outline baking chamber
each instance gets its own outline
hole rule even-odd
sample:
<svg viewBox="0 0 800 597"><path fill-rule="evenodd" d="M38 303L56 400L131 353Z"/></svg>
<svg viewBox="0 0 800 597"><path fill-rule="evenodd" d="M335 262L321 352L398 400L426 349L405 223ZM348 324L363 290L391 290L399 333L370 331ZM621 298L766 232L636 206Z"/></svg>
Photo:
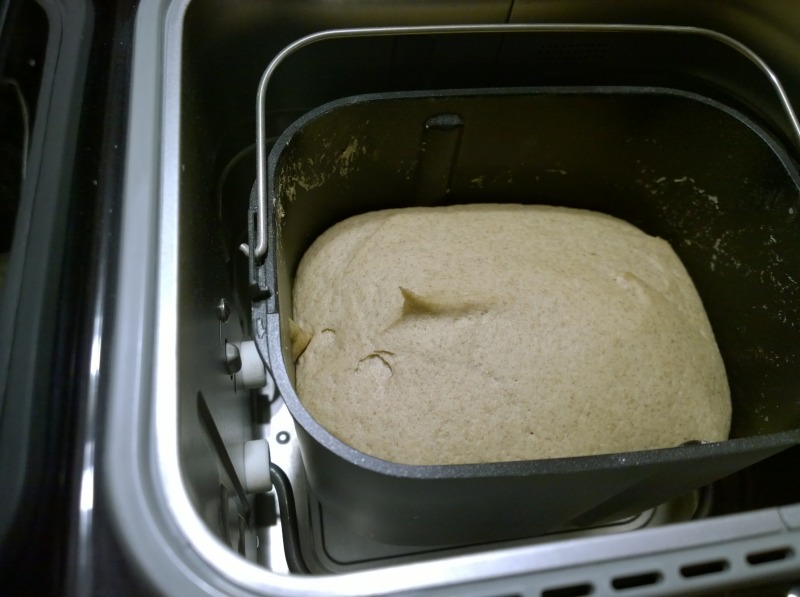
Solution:
<svg viewBox="0 0 800 597"><path fill-rule="evenodd" d="M711 15L660 2L649 20L621 2L603 14L581 4L429 3L404 11L402 3L343 3L335 12L321 3L245 2L232 6L198 0L191 3L144 3L139 11L130 123L119 302L113 353L107 484L117 526L131 555L153 579L164 565L157 554L175 553L185 567L166 576L174 586L209 586L224 592L329 593L463 590L534 594L562 588L578 595L640 587L663 592L797 577L798 485L784 473L797 465L797 448L754 462L796 442L797 417L795 280L798 134L790 111L799 84L785 64L785 37L766 38L730 8ZM338 447L295 409L290 414L292 365L276 366L288 341L279 318L289 311L291 278L301 253L322 230L346 215L420 200L435 203L485 201L545 202L603 210L670 240L693 277L710 316L734 390L734 439L718 446L684 446L624 467L616 456L599 457L618 487L574 508L558 493L541 504L561 512L552 527L519 529L511 515L488 534L446 533L433 509L429 536L412 525L381 523L369 479L348 477L337 459L361 457ZM294 201L284 202L296 163L320 150L316 134L330 137L332 162L355 136L406 165L387 168L364 154L346 176L332 176L313 190L294 185ZM305 44L284 55L261 96L258 83L271 59L306 35L346 27L459 25L492 24L482 31L342 35ZM654 23L670 27L560 31L564 23ZM498 484L475 501L483 513L512 508ZM564 482L557 462L547 485L556 492L592 493L594 483ZM276 181L274 198L258 199L259 166ZM454 486L441 494L440 510L474 489ZM503 31L497 24L551 24L551 31ZM270 238L268 209L283 208L283 229ZM266 441L271 455L252 470L248 455ZM424 126L443 113L461 118L460 127ZM780 87L748 53L753 50L780 74ZM689 24L730 37L732 44L681 28ZM254 480L271 462L273 490ZM761 20L782 31L790 25L765 12ZM389 182L379 199L368 193L377 179ZM250 369L254 347L268 367ZM436 149L421 159L420 143ZM485 139L501 140L490 152ZM263 257L254 250L272 244Z"/></svg>

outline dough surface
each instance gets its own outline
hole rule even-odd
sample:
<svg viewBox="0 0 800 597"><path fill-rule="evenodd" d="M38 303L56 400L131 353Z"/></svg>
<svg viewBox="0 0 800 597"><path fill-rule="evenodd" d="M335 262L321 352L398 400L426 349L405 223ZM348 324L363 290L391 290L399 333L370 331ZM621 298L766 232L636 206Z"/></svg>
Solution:
<svg viewBox="0 0 800 597"><path fill-rule="evenodd" d="M301 259L294 287L294 321L312 337L297 360L296 389L301 402L320 424L345 443L376 458L407 464L452 464L511 461L631 451L673 446L692 440L726 440L730 429L731 405L725 369L700 298L682 263L667 242L650 236L624 221L598 213L561 207L483 204L427 208L410 208L366 213L340 222L321 235Z"/></svg>

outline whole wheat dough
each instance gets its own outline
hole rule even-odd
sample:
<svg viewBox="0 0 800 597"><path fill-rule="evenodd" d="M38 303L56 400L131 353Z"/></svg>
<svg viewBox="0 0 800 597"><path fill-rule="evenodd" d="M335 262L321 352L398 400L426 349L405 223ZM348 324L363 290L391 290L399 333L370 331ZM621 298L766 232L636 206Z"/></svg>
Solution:
<svg viewBox="0 0 800 597"><path fill-rule="evenodd" d="M511 461L618 452L673 446L692 440L723 441L729 433L731 406L724 366L700 299L684 267L668 243L615 218L594 212L549 206L473 205L379 211L356 216L334 226L316 240L300 262L294 289L294 320L312 336L297 361L296 388L302 403L322 426L351 447L385 460L410 464L448 464Z"/></svg>

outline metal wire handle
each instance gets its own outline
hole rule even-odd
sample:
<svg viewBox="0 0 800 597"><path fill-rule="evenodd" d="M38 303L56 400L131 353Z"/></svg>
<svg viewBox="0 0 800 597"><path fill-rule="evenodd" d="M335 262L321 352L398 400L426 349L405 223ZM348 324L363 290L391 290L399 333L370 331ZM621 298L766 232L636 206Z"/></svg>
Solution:
<svg viewBox="0 0 800 597"><path fill-rule="evenodd" d="M800 148L800 124L783 87L774 72L759 56L743 44L728 36L709 29L682 26L577 24L482 24L476 25L415 26L338 29L318 32L299 39L287 46L274 57L264 72L258 85L256 118L257 126L257 183L258 197L256 227L256 245L252 253L257 262L263 259L267 252L267 208L266 127L266 90L275 70L287 57L304 47L320 41L342 38L365 37L383 37L397 35L488 33L582 32L587 33L669 33L704 36L720 42L734 49L751 61L765 75L777 94L791 127L795 142ZM242 244L242 250L250 254L250 247Z"/></svg>

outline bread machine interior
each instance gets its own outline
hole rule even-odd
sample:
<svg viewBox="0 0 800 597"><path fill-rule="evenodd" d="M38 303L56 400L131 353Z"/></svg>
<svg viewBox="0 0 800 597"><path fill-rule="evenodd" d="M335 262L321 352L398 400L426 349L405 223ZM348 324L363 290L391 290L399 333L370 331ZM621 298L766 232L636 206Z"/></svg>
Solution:
<svg viewBox="0 0 800 597"><path fill-rule="evenodd" d="M238 60L236 68L208 69L208 64L230 64L264 42L264 26L276 15L215 29L212 2L192 2L183 17L180 110L180 196L209 198L182 222L177 411L181 470L191 503L212 534L242 556L275 573L348 573L406 563L474 558L515 549L626 535L800 502L800 487L775 472L796 464L800 434L799 372L794 370L800 313L793 266L800 258L796 220L800 205L797 138L782 100L759 64L714 36L666 28L531 28L351 34L320 38L281 56L252 117L253 91L269 60L306 33L363 22L350 13L310 28L288 12L280 17L294 24L265 41L258 60ZM390 464L355 450L336 439L310 416L295 393L290 334L293 281L301 255L324 230L349 216L385 208L488 202L542 204L588 209L618 217L670 242L688 271L706 308L727 372L734 411L729 441L641 452L539 461L432 467ZM213 333L192 324L211 301L218 315ZM221 374L206 366L222 353L227 370ZM228 91L223 96L210 91L222 83Z"/></svg>

